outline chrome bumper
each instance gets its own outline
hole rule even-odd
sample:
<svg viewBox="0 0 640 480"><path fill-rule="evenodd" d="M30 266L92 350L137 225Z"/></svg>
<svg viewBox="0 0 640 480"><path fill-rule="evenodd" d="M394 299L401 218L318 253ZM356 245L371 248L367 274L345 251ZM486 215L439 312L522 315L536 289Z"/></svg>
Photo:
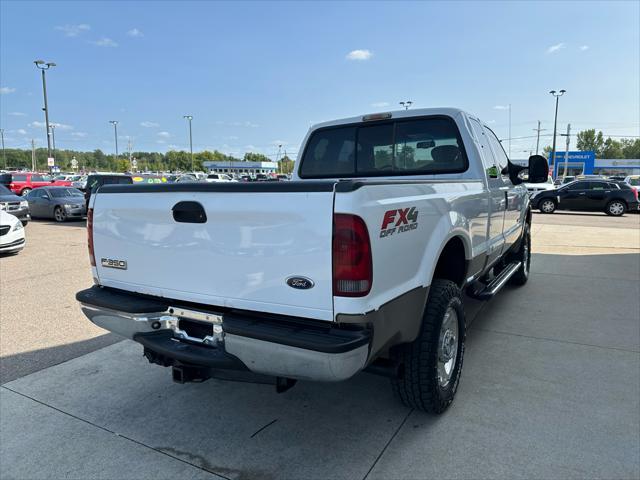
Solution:
<svg viewBox="0 0 640 480"><path fill-rule="evenodd" d="M224 332L224 321L221 317L204 320L213 324L213 335L203 339L189 337L187 333L179 328L179 317L171 314L173 309L161 312L134 314L86 304L81 304L82 311L93 323L105 329L131 339L138 334L166 331L170 331L176 341L184 340L200 343L196 348L203 349L222 349L227 353L236 357L252 372L272 376L317 381L339 381L348 379L363 369L367 361L369 345L365 344L348 351L339 353L328 353L271 342Z"/></svg>

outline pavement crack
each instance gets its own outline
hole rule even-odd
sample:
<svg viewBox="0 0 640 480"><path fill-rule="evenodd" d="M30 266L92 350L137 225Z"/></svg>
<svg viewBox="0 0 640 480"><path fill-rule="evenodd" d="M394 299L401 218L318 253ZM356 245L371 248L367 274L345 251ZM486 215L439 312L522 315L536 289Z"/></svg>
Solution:
<svg viewBox="0 0 640 480"><path fill-rule="evenodd" d="M122 434L118 433L107 428L72 414L48 404L28 395L3 385L0 387L23 397L31 400L45 407L49 408L74 419L99 429L103 431L117 436L141 446L173 459L189 465L193 467L211 474L230 480L231 479L214 471L212 471L200 465L176 456L157 448L151 446Z"/></svg>
<svg viewBox="0 0 640 480"><path fill-rule="evenodd" d="M559 339L514 333L482 328L476 328L475 330L504 335L526 338L546 341L559 343L576 345L580 346L591 347L608 350L620 351L630 353L640 353L640 350L618 347L612 347L565 340Z"/></svg>
<svg viewBox="0 0 640 480"><path fill-rule="evenodd" d="M276 418L259 429L250 436L250 438L253 438L261 432L270 426L278 421L278 419Z"/></svg>
<svg viewBox="0 0 640 480"><path fill-rule="evenodd" d="M371 472L383 455L388 447L397 435L415 409L411 408L400 424L396 429L383 448L380 452L371 466L364 477L363 476L363 480L367 479Z"/></svg>

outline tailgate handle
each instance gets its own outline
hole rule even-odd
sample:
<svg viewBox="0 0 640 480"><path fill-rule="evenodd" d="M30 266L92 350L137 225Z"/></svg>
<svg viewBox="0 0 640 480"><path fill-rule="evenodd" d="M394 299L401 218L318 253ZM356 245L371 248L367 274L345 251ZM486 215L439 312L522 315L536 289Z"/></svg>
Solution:
<svg viewBox="0 0 640 480"><path fill-rule="evenodd" d="M193 201L182 201L173 206L172 210L174 221L181 223L206 223L207 219L205 211L203 207L200 203Z"/></svg>

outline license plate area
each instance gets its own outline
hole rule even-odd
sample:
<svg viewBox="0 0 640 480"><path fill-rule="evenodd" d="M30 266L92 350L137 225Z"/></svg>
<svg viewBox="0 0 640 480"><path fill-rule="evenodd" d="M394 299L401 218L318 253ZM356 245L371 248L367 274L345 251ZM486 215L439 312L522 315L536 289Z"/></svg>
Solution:
<svg viewBox="0 0 640 480"><path fill-rule="evenodd" d="M223 319L222 315L213 313L196 311L173 307L169 307L170 319L167 326L174 331L174 336L178 339L202 344L210 346L221 346L224 340Z"/></svg>

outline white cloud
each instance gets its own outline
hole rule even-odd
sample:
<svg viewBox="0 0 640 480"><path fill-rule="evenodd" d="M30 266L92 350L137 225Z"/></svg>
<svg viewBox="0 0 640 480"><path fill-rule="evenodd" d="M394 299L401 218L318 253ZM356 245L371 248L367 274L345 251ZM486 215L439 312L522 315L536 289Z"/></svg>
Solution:
<svg viewBox="0 0 640 480"><path fill-rule="evenodd" d="M159 127L159 124L155 122L148 121L144 121L140 123L141 126L147 128L152 128Z"/></svg>
<svg viewBox="0 0 640 480"><path fill-rule="evenodd" d="M357 49L350 52L346 55L346 59L351 60L352 60L362 61L370 59L373 55L371 51L366 49Z"/></svg>
<svg viewBox="0 0 640 480"><path fill-rule="evenodd" d="M579 47L580 51L585 51L589 49L590 47L587 45L583 45Z"/></svg>
<svg viewBox="0 0 640 480"><path fill-rule="evenodd" d="M13 116L19 116L23 117L27 115L26 114L22 112L9 112L8 115Z"/></svg>
<svg viewBox="0 0 640 480"><path fill-rule="evenodd" d="M24 129L20 129L16 130L17 133L22 135L26 135L27 133L28 132Z"/></svg>
<svg viewBox="0 0 640 480"><path fill-rule="evenodd" d="M142 31L137 28L133 28L127 32L127 35L133 37L143 37L144 35Z"/></svg>
<svg viewBox="0 0 640 480"><path fill-rule="evenodd" d="M159 144L166 144L166 141L164 140L156 140L156 143Z"/></svg>
<svg viewBox="0 0 640 480"><path fill-rule="evenodd" d="M82 138L87 137L88 134L84 132L73 132L72 131L71 136L78 138Z"/></svg>
<svg viewBox="0 0 640 480"><path fill-rule="evenodd" d="M239 121L232 122L222 121L216 121L216 124L219 125L229 126L236 127L242 127L255 128L259 127L259 125L250 121L239 122Z"/></svg>
<svg viewBox="0 0 640 480"><path fill-rule="evenodd" d="M548 48L546 52L549 54L552 53L556 52L564 48L565 48L565 44L561 42L561 43L556 44L549 47Z"/></svg>
<svg viewBox="0 0 640 480"><path fill-rule="evenodd" d="M70 131L68 130L73 130L74 127L70 125L50 122L50 125L55 125L55 128L61 130ZM45 122L35 121L34 121L30 123L29 122L28 127L35 128L45 128L46 124Z"/></svg>
<svg viewBox="0 0 640 480"><path fill-rule="evenodd" d="M164 138L168 138L172 136L171 135L169 132L165 131L160 131L162 132L158 132L157 135Z"/></svg>
<svg viewBox="0 0 640 480"><path fill-rule="evenodd" d="M109 38L105 37L104 37L99 40L90 42L97 46L104 47L116 47L119 45L115 41Z"/></svg>
<svg viewBox="0 0 640 480"><path fill-rule="evenodd" d="M508 110L509 108L509 106L507 105L497 105L493 107L493 109L498 110Z"/></svg>
<svg viewBox="0 0 640 480"><path fill-rule="evenodd" d="M389 106L391 104L388 102L384 102L375 102L370 105L375 108L380 108Z"/></svg>
<svg viewBox="0 0 640 480"><path fill-rule="evenodd" d="M55 29L61 31L68 37L75 37L82 33L91 30L90 25L86 24L79 24L75 25L71 24L60 26L56 26Z"/></svg>
<svg viewBox="0 0 640 480"><path fill-rule="evenodd" d="M9 94L15 92L16 90L15 88L5 87L0 87L0 94Z"/></svg>

